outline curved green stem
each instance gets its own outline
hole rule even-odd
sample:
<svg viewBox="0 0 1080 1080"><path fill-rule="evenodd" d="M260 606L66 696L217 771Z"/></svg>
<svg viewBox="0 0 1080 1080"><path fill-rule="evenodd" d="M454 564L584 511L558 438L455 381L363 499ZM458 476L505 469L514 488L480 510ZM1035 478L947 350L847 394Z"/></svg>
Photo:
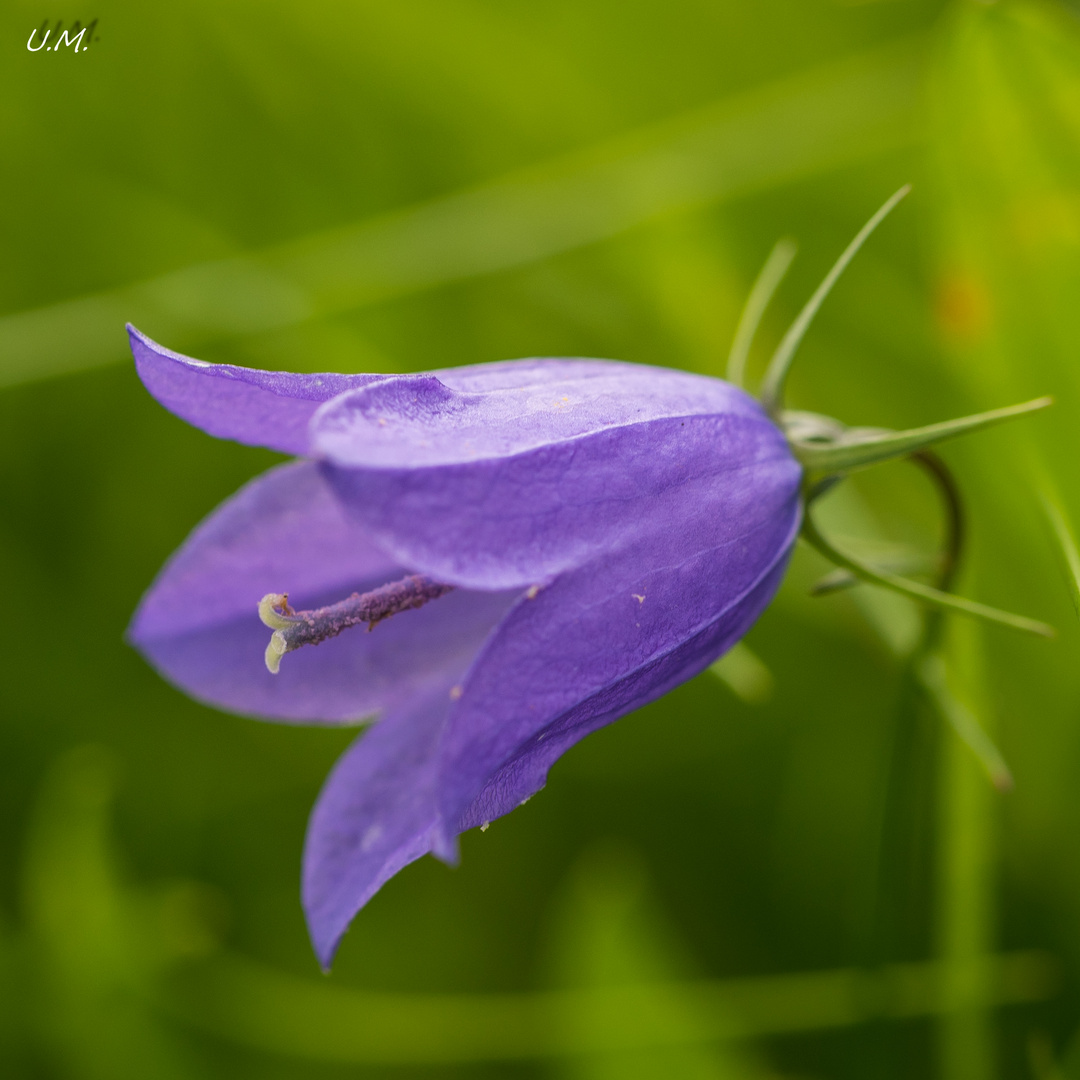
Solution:
<svg viewBox="0 0 1080 1080"><path fill-rule="evenodd" d="M941 496L946 516L944 542L942 546L941 563L936 587L943 592L950 593L958 571L966 535L966 526L963 504L958 485L951 471L937 454L930 450L921 450L910 455L910 460L925 471L935 484Z"/></svg>
<svg viewBox="0 0 1080 1080"><path fill-rule="evenodd" d="M909 455L908 460L923 469L934 482L942 500L946 520L941 554L935 561L937 572L936 588L944 592L950 592L958 570L966 529L962 501L958 486L951 472L940 457L931 450L922 450ZM822 596L858 585L860 579L848 569L838 568L812 586L810 591L812 596ZM922 561L909 558L906 563L891 566L892 570L902 574L925 568ZM817 485L807 497L808 504L814 502L821 485ZM834 476L831 480L838 482L842 477Z"/></svg>

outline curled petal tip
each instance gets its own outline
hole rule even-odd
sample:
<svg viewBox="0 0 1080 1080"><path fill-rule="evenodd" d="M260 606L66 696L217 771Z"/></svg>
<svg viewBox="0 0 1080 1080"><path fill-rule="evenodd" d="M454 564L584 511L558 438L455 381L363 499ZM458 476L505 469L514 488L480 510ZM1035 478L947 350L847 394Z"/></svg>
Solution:
<svg viewBox="0 0 1080 1080"><path fill-rule="evenodd" d="M266 649L264 656L267 669L272 674L279 674L281 658L289 650L286 640L281 630L275 630Z"/></svg>

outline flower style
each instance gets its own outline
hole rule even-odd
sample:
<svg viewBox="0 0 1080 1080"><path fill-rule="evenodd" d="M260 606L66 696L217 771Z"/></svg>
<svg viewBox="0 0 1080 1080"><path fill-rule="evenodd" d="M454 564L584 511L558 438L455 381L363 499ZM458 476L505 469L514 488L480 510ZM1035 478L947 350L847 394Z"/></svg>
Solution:
<svg viewBox="0 0 1080 1080"><path fill-rule="evenodd" d="M267 719L315 724L373 722L336 764L312 812L304 852L303 901L317 957L327 967L353 916L390 877L425 853L455 861L458 834L512 811L542 787L552 763L581 738L698 674L742 637L775 595L803 520L807 474L830 471L827 454L894 456L896 436L845 430L798 413L783 422L733 383L677 371L595 359L526 359L411 375L300 375L209 364L169 351L129 327L137 371L151 394L177 416L215 436L299 456L253 480L200 524L158 576L133 618L129 638L164 676L190 695L220 708Z"/></svg>

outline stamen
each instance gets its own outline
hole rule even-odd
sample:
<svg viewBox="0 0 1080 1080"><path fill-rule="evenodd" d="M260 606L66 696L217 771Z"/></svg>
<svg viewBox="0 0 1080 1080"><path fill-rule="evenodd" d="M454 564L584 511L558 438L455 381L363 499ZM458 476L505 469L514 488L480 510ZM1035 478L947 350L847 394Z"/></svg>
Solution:
<svg viewBox="0 0 1080 1080"><path fill-rule="evenodd" d="M401 612L417 608L453 590L454 586L443 584L421 575L410 575L400 580L387 584L364 594L354 593L346 599L332 605L309 611L294 611L289 607L287 594L266 594L258 606L261 622L275 630L265 653L266 666L271 673L278 674L282 655L307 645L316 645L359 623L367 623L369 631L379 622Z"/></svg>

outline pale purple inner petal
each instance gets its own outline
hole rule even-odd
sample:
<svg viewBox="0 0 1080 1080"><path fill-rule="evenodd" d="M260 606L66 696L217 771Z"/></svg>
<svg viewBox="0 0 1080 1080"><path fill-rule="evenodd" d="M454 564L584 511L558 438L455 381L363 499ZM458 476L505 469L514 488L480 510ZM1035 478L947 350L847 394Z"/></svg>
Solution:
<svg viewBox="0 0 1080 1080"><path fill-rule="evenodd" d="M313 724L355 723L387 708L460 681L479 648L517 594L458 590L418 610L403 612L379 624L371 633L357 626L330 640L286 655L276 676L267 671L263 656L271 633L254 614L187 633L139 640L135 643L162 675L196 699L223 710L258 718ZM335 592L300 601L313 607L341 597ZM349 591L365 591L382 582L358 580L345 586Z"/></svg>
<svg viewBox="0 0 1080 1080"><path fill-rule="evenodd" d="M418 610L394 615L370 633L358 627L318 646L286 655L278 675L270 675L262 658L271 632L258 620L257 603L268 592L288 592L293 607L316 607L394 580L408 571L371 544L360 525L346 517L311 462L280 466L251 482L204 521L171 559L140 604L128 635L166 677L196 698L221 708L265 718L332 723L355 721L460 677L488 633L511 603L514 595L458 590Z"/></svg>
<svg viewBox="0 0 1080 1080"><path fill-rule="evenodd" d="M271 469L249 482L202 521L167 562L139 606L130 631L134 639L176 634L255 613L257 602L268 592L295 591L297 597L330 592L356 580L391 580L401 565L375 545L363 526L346 514L312 462L294 462Z"/></svg>

